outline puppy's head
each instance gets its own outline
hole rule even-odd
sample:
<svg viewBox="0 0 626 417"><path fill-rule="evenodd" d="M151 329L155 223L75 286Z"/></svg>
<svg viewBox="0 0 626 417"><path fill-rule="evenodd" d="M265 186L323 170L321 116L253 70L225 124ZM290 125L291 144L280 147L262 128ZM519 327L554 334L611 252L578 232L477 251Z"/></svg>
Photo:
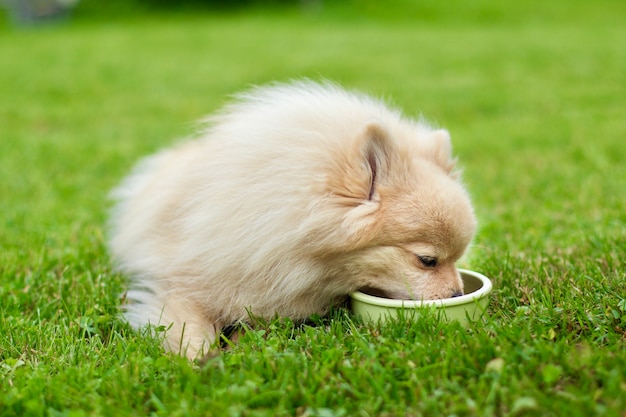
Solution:
<svg viewBox="0 0 626 417"><path fill-rule="evenodd" d="M329 184L336 203L345 207L340 228L348 245L338 261L341 265L342 274L355 286L389 298L412 299L433 299L453 297L463 294L463 285L455 264L469 246L476 229L476 222L470 200L454 169L448 132L428 130L422 126L402 126L389 129L377 122L368 124L359 134L345 163L346 168L342 176L333 176Z"/></svg>

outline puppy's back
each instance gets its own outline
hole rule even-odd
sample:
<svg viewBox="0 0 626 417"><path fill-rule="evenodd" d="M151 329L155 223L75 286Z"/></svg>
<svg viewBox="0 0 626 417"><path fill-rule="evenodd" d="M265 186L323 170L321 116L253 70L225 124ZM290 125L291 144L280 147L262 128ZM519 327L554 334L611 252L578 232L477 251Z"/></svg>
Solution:
<svg viewBox="0 0 626 417"><path fill-rule="evenodd" d="M398 124L400 116L380 103L365 96L347 92L331 84L320 85L309 81L255 89L242 95L216 116L207 119L207 126L198 138L143 160L113 194L118 202L113 214L111 249L123 270L144 275L170 274L170 265L182 262L190 265L193 260L203 259L206 267L235 261L224 255L248 243L248 257L261 250L264 256L273 250L272 242L286 241L294 245L294 225L304 227L311 211L326 194L328 178L343 162L361 128L370 121L381 120L390 125Z"/></svg>

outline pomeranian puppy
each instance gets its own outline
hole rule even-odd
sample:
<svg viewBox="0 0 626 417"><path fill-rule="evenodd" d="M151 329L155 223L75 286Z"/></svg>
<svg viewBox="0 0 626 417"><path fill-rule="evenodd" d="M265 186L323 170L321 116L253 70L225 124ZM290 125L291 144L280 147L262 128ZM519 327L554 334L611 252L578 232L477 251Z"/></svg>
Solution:
<svg viewBox="0 0 626 417"><path fill-rule="evenodd" d="M448 131L434 129L421 120L410 120L381 102L361 94L346 91L335 85L303 81L253 89L212 118L198 138L145 159L113 194L118 201L112 215L110 249L118 268L132 278L124 314L136 329L148 324L167 326L164 348L194 358L207 352L225 326L249 320L250 315L266 318L281 316L297 320L324 313L355 290L363 289L395 299L433 299L460 296L464 291L455 263L463 254L475 234L476 222L469 196L455 171Z"/></svg>

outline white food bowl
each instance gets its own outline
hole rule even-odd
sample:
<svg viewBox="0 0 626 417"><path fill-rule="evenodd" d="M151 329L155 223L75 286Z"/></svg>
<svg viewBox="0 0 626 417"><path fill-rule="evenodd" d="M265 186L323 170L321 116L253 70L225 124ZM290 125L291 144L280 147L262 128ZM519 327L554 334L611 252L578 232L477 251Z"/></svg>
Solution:
<svg viewBox="0 0 626 417"><path fill-rule="evenodd" d="M351 294L351 307L354 314L362 316L366 322L383 320L397 316L399 311L422 308L430 308L441 311L443 317L449 320L457 320L466 326L468 323L468 319L474 321L480 319L485 312L488 302L488 296L492 289L492 283L486 276L470 270L458 269L464 284L464 295L452 298L432 300L403 300L378 297L358 291Z"/></svg>

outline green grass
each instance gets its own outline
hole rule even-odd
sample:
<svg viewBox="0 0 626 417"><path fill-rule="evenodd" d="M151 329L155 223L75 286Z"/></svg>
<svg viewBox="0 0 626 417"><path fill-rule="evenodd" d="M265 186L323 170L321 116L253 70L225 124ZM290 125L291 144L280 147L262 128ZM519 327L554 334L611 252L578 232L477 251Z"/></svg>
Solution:
<svg viewBox="0 0 626 417"><path fill-rule="evenodd" d="M469 9L424 1L422 10L393 13L369 1L363 13L351 16L347 2L316 15L282 12L131 17L119 20L88 15L65 26L27 29L0 28L0 415L313 416L471 415L626 416L626 31L624 2L606 0L595 2L564 1L518 6L480 1ZM302 327L284 320L267 323L246 334L238 345L205 363L195 363L163 353L157 340L133 332L118 316L119 296L125 289L124 277L112 272L106 249L107 193L140 157L193 132L193 122L223 104L228 95L252 84L304 76L328 78L388 99L413 116L421 113L449 129L480 219L480 230L472 252L461 264L492 277L495 285L487 320L466 330L429 316L410 324L400 321L381 326L365 325L342 309Z"/></svg>

